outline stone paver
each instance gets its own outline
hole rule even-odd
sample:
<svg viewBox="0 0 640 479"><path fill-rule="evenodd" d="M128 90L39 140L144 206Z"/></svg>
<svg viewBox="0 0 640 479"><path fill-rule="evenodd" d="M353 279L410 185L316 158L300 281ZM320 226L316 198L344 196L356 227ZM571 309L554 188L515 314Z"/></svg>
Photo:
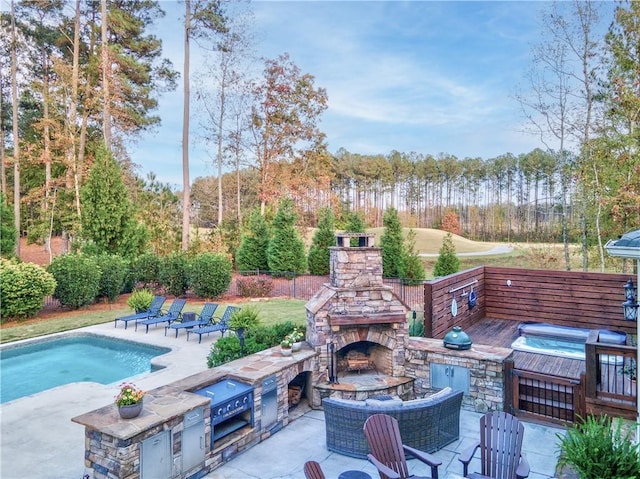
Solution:
<svg viewBox="0 0 640 479"><path fill-rule="evenodd" d="M5 479L21 479L35 477L42 479L81 479L84 472L84 428L72 422L71 418L110 404L118 391L118 384L75 383L0 405L0 478ZM301 416L267 440L235 458L209 474L207 478L232 479L258 478L263 479L304 479L302 468L306 459L320 461L328 478L337 477L341 471L352 469L362 470L377 478L374 469L368 462L329 452L325 446L323 411L313 410ZM193 340L188 342L182 333L177 339L173 334L164 335L164 327L151 328L148 334L141 330L114 328L112 322L79 330L171 347L171 352L158 358L156 362L167 367L159 371L136 376L132 379L139 387L148 390L174 382L197 373L207 374L206 357L218 334L203 338L202 345ZM561 429L526 423L524 447L532 467L531 479L547 479L553 476L556 464L557 434ZM462 470L456 455L477 438L479 414L463 410L461 422L461 439L435 453L443 462L440 477L446 479L453 479L459 476ZM409 467L417 473L427 474L429 469L412 459ZM260 369L269 365L260 363L244 367Z"/></svg>

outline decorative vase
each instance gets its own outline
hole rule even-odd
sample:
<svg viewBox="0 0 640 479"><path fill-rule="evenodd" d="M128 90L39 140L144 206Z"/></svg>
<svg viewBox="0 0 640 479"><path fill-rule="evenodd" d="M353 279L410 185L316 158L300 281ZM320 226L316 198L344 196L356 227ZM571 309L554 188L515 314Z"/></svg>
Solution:
<svg viewBox="0 0 640 479"><path fill-rule="evenodd" d="M143 408L143 402L141 401L135 404L129 405L118 406L118 411L121 418L125 419L129 419L137 417L141 412Z"/></svg>
<svg viewBox="0 0 640 479"><path fill-rule="evenodd" d="M300 351L300 350L302 346L302 342L300 341L296 342L295 341L292 345L292 351L295 352Z"/></svg>
<svg viewBox="0 0 640 479"><path fill-rule="evenodd" d="M292 349L290 348L285 348L281 347L281 352L283 356L291 356L292 354Z"/></svg>

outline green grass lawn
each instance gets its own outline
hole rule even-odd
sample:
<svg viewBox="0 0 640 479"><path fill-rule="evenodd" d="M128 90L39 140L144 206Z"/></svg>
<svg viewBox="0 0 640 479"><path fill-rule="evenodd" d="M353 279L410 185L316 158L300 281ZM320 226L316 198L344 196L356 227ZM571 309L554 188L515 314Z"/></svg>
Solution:
<svg viewBox="0 0 640 479"><path fill-rule="evenodd" d="M75 329L113 321L115 317L127 315L132 313L131 308L114 305L113 309L105 311L91 311L81 312L75 311L57 318L20 324L19 322L2 329L0 340L1 344ZM272 325L276 323L290 321L298 325L304 326L306 322L305 300L285 299L270 299L258 301L245 301L232 304L241 306L246 305L256 306L260 314L261 323L265 325ZM190 306L188 301L184 311L200 312L202 308L201 304ZM219 303L218 316L229 303Z"/></svg>

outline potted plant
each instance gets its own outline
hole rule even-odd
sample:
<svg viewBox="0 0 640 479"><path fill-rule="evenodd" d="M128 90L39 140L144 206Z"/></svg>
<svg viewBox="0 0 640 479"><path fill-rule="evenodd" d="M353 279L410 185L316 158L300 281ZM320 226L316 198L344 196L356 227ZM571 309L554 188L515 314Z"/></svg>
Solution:
<svg viewBox="0 0 640 479"><path fill-rule="evenodd" d="M302 342L304 339L304 333L297 327L295 327L292 332L288 336L288 337L292 343L292 351L297 351L301 350Z"/></svg>
<svg viewBox="0 0 640 479"><path fill-rule="evenodd" d="M141 413L143 405L144 391L135 386L133 383L121 383L119 392L115 398L115 403L121 418L128 419L136 417Z"/></svg>
<svg viewBox="0 0 640 479"><path fill-rule="evenodd" d="M254 327L259 324L260 320L259 316L259 312L257 308L253 306L247 306L235 311L231 316L229 320L229 328L235 331L238 338L241 344L241 347L244 347L244 334L247 329Z"/></svg>
<svg viewBox="0 0 640 479"><path fill-rule="evenodd" d="M127 305L133 309L137 313L147 311L150 306L152 302L154 297L154 293L148 289L138 289L131 294L127 300Z"/></svg>
<svg viewBox="0 0 640 479"><path fill-rule="evenodd" d="M560 442L560 466L568 465L578 473L580 479L611 479L636 477L640 462L640 453L631 440L631 427L623 433L622 421L618 419L615 425L610 417L606 416L595 417L590 415L584 420L569 427L564 436L558 435Z"/></svg>
<svg viewBox="0 0 640 479"><path fill-rule="evenodd" d="M282 356L291 356L292 354L292 343L291 339L287 336L282 340L280 344Z"/></svg>
<svg viewBox="0 0 640 479"><path fill-rule="evenodd" d="M238 332L241 334L246 330L259 324L260 322L259 312L257 308L253 306L246 306L239 309L232 314L229 320L229 328Z"/></svg>

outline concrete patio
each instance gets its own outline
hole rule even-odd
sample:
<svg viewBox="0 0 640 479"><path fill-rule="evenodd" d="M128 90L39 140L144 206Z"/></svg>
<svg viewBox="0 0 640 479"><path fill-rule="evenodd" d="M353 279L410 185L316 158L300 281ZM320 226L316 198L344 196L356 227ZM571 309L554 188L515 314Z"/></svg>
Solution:
<svg viewBox="0 0 640 479"><path fill-rule="evenodd" d="M217 469L205 477L212 479L304 479L303 466L306 461L313 460L320 462L327 479L338 478L341 472L348 470L360 470L366 472L374 479L379 477L375 469L368 461L353 458L328 451L325 445L325 426L323 412L318 410L309 410L288 426L271 437ZM524 450L531 467L530 479L546 479L554 477L557 460L556 456L558 440L556 434L561 433L562 429L529 423L525 423ZM460 452L477 440L478 436L480 414L463 410L461 414L461 436L459 440L433 454L443 462L438 471L441 479L458 479L462 477L462 465L457 459ZM427 476L431 473L428 467L416 460L409 460L410 473ZM470 471L479 471L479 462L475 457L470 466Z"/></svg>
<svg viewBox="0 0 640 479"><path fill-rule="evenodd" d="M44 479L81 479L84 473L84 431L82 426L71 422L71 418L109 404L116 393L118 384L74 383L3 404L0 408L0 476L4 479L21 479L27 477L36 477ZM302 468L306 460L315 460L320 462L328 478L336 478L344 470L362 470L377 478L375 470L368 462L329 452L325 446L324 418L322 411L305 409L302 404L291 411L297 417L284 429L209 474L208 478L232 479L249 478L272 479L304 479ZM162 370L133 377L136 384L144 389L153 389L207 369L206 356L217 335L205 336L201 345L195 339L188 342L182 333L177 339L171 334L165 336L163 327L151 328L148 334L141 330L114 328L112 322L76 331L93 333L170 347L173 351L157 358L156 363L166 366ZM531 479L552 478L555 471L559 428L525 423L524 449L532 468ZM461 439L434 454L444 462L440 469L440 478L458 478L463 470L457 458L460 451L477 439L479 414L463 410L461 416ZM426 474L429 469L413 459L409 468L417 473Z"/></svg>

